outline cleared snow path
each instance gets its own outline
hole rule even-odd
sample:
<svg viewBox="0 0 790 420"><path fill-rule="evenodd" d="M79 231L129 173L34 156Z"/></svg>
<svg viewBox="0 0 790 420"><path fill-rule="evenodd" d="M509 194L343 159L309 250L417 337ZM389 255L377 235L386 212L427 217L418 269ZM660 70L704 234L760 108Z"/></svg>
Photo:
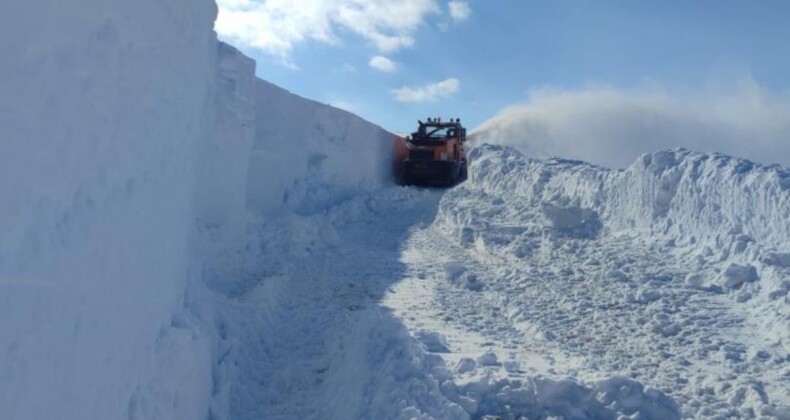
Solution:
<svg viewBox="0 0 790 420"><path fill-rule="evenodd" d="M627 171L614 171L565 160L536 161L507 148L484 146L474 150L470 181L446 192L392 187L368 192L315 189L308 197L315 197L275 217L253 222L247 254L229 256L226 272L217 271L212 283L220 335L214 374L214 419L301 418L561 418L790 418L790 350L787 339L790 263L786 262L785 173L725 157L696 155L683 150L646 156ZM738 194L761 194L758 201Z"/></svg>
<svg viewBox="0 0 790 420"><path fill-rule="evenodd" d="M305 204L299 211L259 222L249 255L237 259L248 261L246 272L226 272L212 283L220 307L218 320L222 346L217 352L213 410L214 418L250 419L333 418L339 419L438 418L464 419L495 415L505 418L562 416L568 418L612 418L639 413L647 418L677 418L677 407L668 397L633 380L618 377L587 384L568 378L560 367L580 364L575 356L552 350L559 347L524 334L498 311L499 302L479 299L485 295L467 288L444 287L448 276L458 281L466 276L448 257L467 259L464 249L453 244L433 226L441 197L446 192L392 187L335 201ZM507 357L497 349L508 348L512 355Z"/></svg>
<svg viewBox="0 0 790 420"><path fill-rule="evenodd" d="M227 347L218 361L215 413L229 412L232 419L287 418L410 418L423 415L435 418L464 418L464 411L442 395L432 371L435 366L441 376L442 364L427 357L397 319L378 304L388 288L403 277L404 266L399 260L401 245L413 228L430 224L435 214L440 193L397 188L392 188L338 202L311 207L325 209L311 214L292 214L271 220L260 227L258 240L266 260L256 268L241 290L226 289L219 322Z"/></svg>

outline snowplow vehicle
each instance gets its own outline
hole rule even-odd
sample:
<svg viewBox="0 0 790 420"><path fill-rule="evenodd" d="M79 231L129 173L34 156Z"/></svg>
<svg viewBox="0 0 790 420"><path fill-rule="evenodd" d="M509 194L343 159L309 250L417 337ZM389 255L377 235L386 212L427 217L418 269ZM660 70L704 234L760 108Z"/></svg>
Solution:
<svg viewBox="0 0 790 420"><path fill-rule="evenodd" d="M455 185L467 179L467 159L464 147L466 139L466 130L461 124L460 119L451 120L442 122L441 118L428 118L426 122L418 121L418 130L407 137L397 137L395 141L394 164L393 172L396 182L401 185L412 185L446 187Z"/></svg>

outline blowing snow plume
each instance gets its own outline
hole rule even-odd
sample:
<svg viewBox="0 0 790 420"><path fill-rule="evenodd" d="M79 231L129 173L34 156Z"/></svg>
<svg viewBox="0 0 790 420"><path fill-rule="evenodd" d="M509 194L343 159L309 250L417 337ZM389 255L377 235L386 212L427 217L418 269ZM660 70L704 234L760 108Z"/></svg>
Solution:
<svg viewBox="0 0 790 420"><path fill-rule="evenodd" d="M679 147L706 152L716 151L768 163L790 164L790 96L769 93L749 79L730 92L681 95L658 89L644 90L621 90L613 88L598 88L575 91L565 91L545 89L532 92L525 103L507 107L475 129L471 137L479 143L491 143L512 146L527 154L539 157L558 156L584 160L612 167L626 167L643 153Z"/></svg>

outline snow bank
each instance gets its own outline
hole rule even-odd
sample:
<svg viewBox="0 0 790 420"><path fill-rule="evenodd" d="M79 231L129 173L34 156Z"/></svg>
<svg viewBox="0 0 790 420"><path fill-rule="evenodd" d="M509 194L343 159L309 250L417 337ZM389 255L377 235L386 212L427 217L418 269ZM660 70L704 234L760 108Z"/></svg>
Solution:
<svg viewBox="0 0 790 420"><path fill-rule="evenodd" d="M200 144L210 129L212 89L216 64L216 39L210 29L217 11L212 1L137 2L85 0L67 2L12 0L3 4L0 40L0 174L0 403L4 417L23 419L68 418L200 418L205 411L210 379L209 344L195 332L194 322L183 311L182 302L190 268L189 241L194 222L194 189Z"/></svg>
<svg viewBox="0 0 790 420"><path fill-rule="evenodd" d="M785 272L784 256L790 248L790 171L776 165L766 166L722 155L696 153L683 149L646 154L625 170L610 170L581 162L555 158L546 160L531 159L510 148L486 145L472 151L473 187L494 194L514 194L542 208L547 227L557 231L577 230L584 225L597 225L598 218L609 231L644 230L687 249L690 257L719 262L723 271L727 264L750 264L760 271ZM758 279L751 269L746 269L748 275L724 275L730 284L750 282ZM765 284L769 289L777 284Z"/></svg>
<svg viewBox="0 0 790 420"><path fill-rule="evenodd" d="M543 347L557 346L584 361L582 384L598 379L597 375L622 375L656 387L678 402L684 417L715 417L724 414L751 417L783 411L789 403L787 353L790 348L790 270L786 261L790 250L790 172L780 166L766 166L722 155L696 153L682 149L646 154L625 170L612 170L578 161L559 159L535 160L509 147L484 145L470 151L470 181L444 195L435 226L456 241L480 265L490 268L477 270L487 287L482 294L502 305L514 327L544 339ZM658 359L661 369L651 368Z"/></svg>
<svg viewBox="0 0 790 420"><path fill-rule="evenodd" d="M67 2L10 0L0 18L0 198L0 406L7 418L202 418L209 410L216 345L210 308L197 307L202 281L224 258L243 246L250 204L255 212L276 211L293 196L303 200L320 184L323 199L331 200L347 186L381 184L384 131L350 114L294 96L254 78L254 63L231 47L218 43L212 29L217 10L213 1L123 1L71 0Z"/></svg>

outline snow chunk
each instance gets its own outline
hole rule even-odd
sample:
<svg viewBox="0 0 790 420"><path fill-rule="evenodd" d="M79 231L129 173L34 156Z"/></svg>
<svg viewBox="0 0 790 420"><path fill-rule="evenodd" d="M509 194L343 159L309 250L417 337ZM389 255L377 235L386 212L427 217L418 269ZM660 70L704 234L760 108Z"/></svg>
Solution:
<svg viewBox="0 0 790 420"><path fill-rule="evenodd" d="M764 414L769 416L773 416L781 420L786 420L790 419L790 406L769 407L770 406L765 408Z"/></svg>
<svg viewBox="0 0 790 420"><path fill-rule="evenodd" d="M434 332L422 331L418 331L415 335L418 340L425 346L426 351L436 353L450 353L446 340L444 336L438 333Z"/></svg>
<svg viewBox="0 0 790 420"><path fill-rule="evenodd" d="M730 290L738 288L745 283L756 282L759 278L755 267L751 265L746 265L744 266L736 264L732 264L724 271L722 278L723 282L722 283L723 287Z"/></svg>
<svg viewBox="0 0 790 420"><path fill-rule="evenodd" d="M457 362L455 367L455 371L457 374L461 374L472 371L477 368L477 363L474 359L468 358L463 358Z"/></svg>
<svg viewBox="0 0 790 420"><path fill-rule="evenodd" d="M697 288L699 288L703 286L704 282L703 276L701 274L695 273L690 273L686 276L685 280L685 284L690 287Z"/></svg>
<svg viewBox="0 0 790 420"><path fill-rule="evenodd" d="M443 267L446 279L451 282L461 285L466 288L473 291L479 291L483 288L483 284L479 282L476 275L469 272L461 262L451 261L444 264Z"/></svg>
<svg viewBox="0 0 790 420"><path fill-rule="evenodd" d="M639 303L647 304L658 300L663 296L659 291L652 289L640 289L635 296L635 301Z"/></svg>
<svg viewBox="0 0 790 420"><path fill-rule="evenodd" d="M597 381L595 385L595 389L604 405L614 408L628 415L639 413L646 418L659 418L664 419L679 418L679 407L674 401L658 390L644 387L644 385L631 379L623 377L614 377Z"/></svg>
<svg viewBox="0 0 790 420"><path fill-rule="evenodd" d="M613 269L609 271L608 271L606 275L606 277L614 281L621 282L629 282L630 280L629 276L622 271L618 269Z"/></svg>
<svg viewBox="0 0 790 420"><path fill-rule="evenodd" d="M503 365L506 371L510 373L520 373L521 371L521 364L517 361L508 361L503 363Z"/></svg>
<svg viewBox="0 0 790 420"><path fill-rule="evenodd" d="M562 207L549 203L543 203L541 209L544 220L544 225L561 232L568 233L587 233L583 236L592 236L600 229L600 223L597 213L591 209L574 206L568 206Z"/></svg>
<svg viewBox="0 0 790 420"><path fill-rule="evenodd" d="M451 281L457 280L462 274L466 273L467 270L465 266L459 262L455 261L451 261L444 264L443 267L447 279Z"/></svg>
<svg viewBox="0 0 790 420"><path fill-rule="evenodd" d="M765 255L761 259L764 264L776 266L781 267L790 267L790 253L769 252Z"/></svg>
<svg viewBox="0 0 790 420"><path fill-rule="evenodd" d="M497 355L489 351L477 357L477 363L482 366L494 366L498 365L498 360Z"/></svg>

